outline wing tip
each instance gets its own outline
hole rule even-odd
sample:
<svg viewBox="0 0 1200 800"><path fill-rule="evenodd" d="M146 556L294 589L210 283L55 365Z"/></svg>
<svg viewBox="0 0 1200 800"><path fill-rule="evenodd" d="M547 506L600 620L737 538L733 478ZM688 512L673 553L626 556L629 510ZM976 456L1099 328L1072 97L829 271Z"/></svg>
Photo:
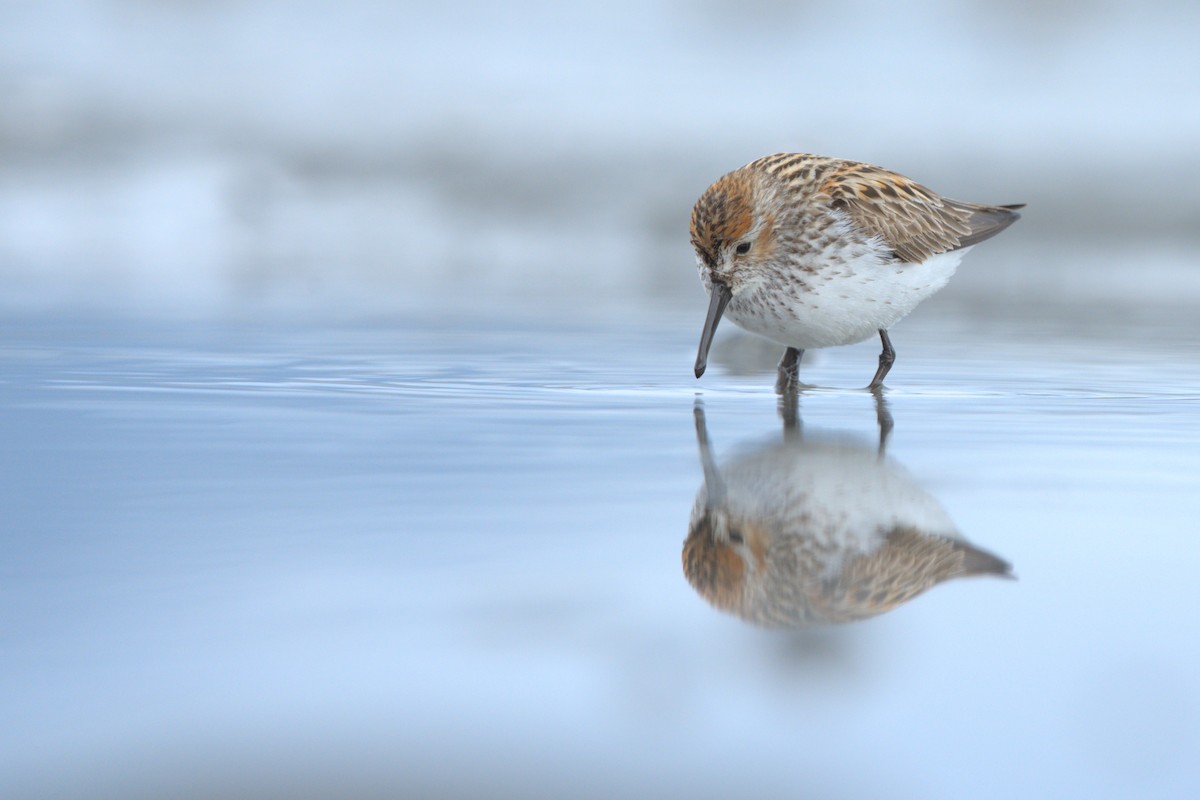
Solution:
<svg viewBox="0 0 1200 800"><path fill-rule="evenodd" d="M997 235L1021 218L1021 214L1017 213L1017 209L1024 208L1025 204L1017 204L994 206L981 206L974 208L967 222L971 232L960 239L957 249L973 245Z"/></svg>

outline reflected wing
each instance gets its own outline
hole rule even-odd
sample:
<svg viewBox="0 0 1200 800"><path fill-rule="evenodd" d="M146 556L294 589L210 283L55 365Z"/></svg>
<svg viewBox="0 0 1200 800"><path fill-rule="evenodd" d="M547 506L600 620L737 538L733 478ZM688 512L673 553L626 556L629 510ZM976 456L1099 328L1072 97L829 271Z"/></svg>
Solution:
<svg viewBox="0 0 1200 800"><path fill-rule="evenodd" d="M826 589L831 616L847 620L861 619L887 611L911 599L932 586L955 577L986 574L1012 578L1011 566L1005 561L964 541L928 535L911 528L897 528L888 534L883 544L873 552L856 557L847 562L843 570Z"/></svg>

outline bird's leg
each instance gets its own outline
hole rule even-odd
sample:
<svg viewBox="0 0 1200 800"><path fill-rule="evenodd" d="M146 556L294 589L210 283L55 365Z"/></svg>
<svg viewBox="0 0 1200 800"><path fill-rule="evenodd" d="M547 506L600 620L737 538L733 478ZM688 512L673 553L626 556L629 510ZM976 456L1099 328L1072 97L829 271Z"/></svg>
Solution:
<svg viewBox="0 0 1200 800"><path fill-rule="evenodd" d="M883 348L879 358L879 363L878 368L872 380L867 388L872 391L876 391L882 388L884 378L889 371L895 360L896 354L885 329L880 329L879 332Z"/></svg>
<svg viewBox="0 0 1200 800"><path fill-rule="evenodd" d="M877 419L879 430L879 447L878 452L881 457L885 455L888 440L894 425L894 421L883 392L878 388L871 390L874 396Z"/></svg>
<svg viewBox="0 0 1200 800"><path fill-rule="evenodd" d="M778 374L776 386L776 393L782 395L789 391L794 391L799 384L798 371L804 350L792 347L788 347L778 366Z"/></svg>

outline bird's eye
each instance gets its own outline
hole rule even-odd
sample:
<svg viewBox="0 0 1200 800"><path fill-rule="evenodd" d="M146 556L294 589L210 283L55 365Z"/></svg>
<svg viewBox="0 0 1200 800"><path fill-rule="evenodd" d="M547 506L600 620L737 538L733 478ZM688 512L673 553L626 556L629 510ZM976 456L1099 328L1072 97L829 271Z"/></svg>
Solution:
<svg viewBox="0 0 1200 800"><path fill-rule="evenodd" d="M730 530L728 533L729 540L735 544L741 544L744 542L744 538L742 534L739 530Z"/></svg>
<svg viewBox="0 0 1200 800"><path fill-rule="evenodd" d="M750 251L751 247L751 242L743 242L737 245L735 249L735 252L740 255L745 255Z"/></svg>

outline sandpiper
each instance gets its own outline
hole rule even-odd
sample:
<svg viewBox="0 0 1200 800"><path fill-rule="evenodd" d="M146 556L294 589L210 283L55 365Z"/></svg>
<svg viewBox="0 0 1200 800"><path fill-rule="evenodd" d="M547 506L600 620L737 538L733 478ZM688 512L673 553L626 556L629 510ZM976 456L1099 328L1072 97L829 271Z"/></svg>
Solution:
<svg viewBox="0 0 1200 800"><path fill-rule="evenodd" d="M710 302L695 366L696 377L702 376L715 329L724 314L743 328L787 347L779 368L780 389L796 386L798 365L804 350L857 343L877 334L883 343L878 368L868 387L878 391L896 356L886 330L947 283L964 254L974 245L1001 232L1019 218L1017 205L982 205L948 199L899 174L870 164L798 153L785 153L763 157L720 178L698 199L691 216L691 240Z"/></svg>

